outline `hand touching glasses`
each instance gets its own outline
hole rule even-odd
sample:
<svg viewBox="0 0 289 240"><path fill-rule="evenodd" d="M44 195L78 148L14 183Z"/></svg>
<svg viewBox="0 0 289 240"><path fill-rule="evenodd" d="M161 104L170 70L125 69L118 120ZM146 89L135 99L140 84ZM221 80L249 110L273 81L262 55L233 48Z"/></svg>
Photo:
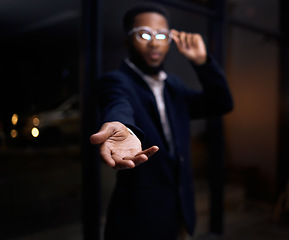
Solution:
<svg viewBox="0 0 289 240"><path fill-rule="evenodd" d="M188 33L184 32L180 32L172 28L171 32L171 36L175 43L180 53L182 54L191 61L198 65L204 64L206 62L207 58L207 54L206 47L201 35L199 34Z"/></svg>
<svg viewBox="0 0 289 240"><path fill-rule="evenodd" d="M147 44L148 43L155 39L161 44L170 44L172 39L173 39L180 53L182 54L191 61L198 65L204 64L207 59L207 53L205 44L200 34L187 33L182 31L180 32L174 29L170 30L166 29L154 30L149 27L145 26L134 28L129 32L129 35L135 34L137 40L141 43Z"/></svg>

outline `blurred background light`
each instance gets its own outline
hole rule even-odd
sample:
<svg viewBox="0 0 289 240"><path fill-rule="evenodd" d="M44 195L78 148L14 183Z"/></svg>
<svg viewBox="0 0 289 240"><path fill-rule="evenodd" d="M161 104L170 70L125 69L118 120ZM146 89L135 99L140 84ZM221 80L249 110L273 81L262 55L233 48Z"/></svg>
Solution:
<svg viewBox="0 0 289 240"><path fill-rule="evenodd" d="M10 133L11 138L15 138L19 135L18 134L17 130L13 129L12 129Z"/></svg>
<svg viewBox="0 0 289 240"><path fill-rule="evenodd" d="M33 120L33 125L35 126L39 126L40 122L40 121L38 117L34 117Z"/></svg>
<svg viewBox="0 0 289 240"><path fill-rule="evenodd" d="M34 127L35 128L32 128L31 132L32 136L36 138L37 137L39 136L39 132L38 128Z"/></svg>
<svg viewBox="0 0 289 240"><path fill-rule="evenodd" d="M11 121L13 125L16 125L18 121L18 115L16 113L12 115Z"/></svg>

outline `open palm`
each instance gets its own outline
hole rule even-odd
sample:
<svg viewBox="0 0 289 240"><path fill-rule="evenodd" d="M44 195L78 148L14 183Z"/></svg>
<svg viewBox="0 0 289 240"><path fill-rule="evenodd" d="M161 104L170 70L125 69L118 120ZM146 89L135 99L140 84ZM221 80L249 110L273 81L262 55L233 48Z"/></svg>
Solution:
<svg viewBox="0 0 289 240"><path fill-rule="evenodd" d="M158 147L154 146L143 151L142 150L141 144L140 140L129 132L125 125L124 125L119 122L110 122L103 125L98 133L94 134L90 137L91 144L98 144L100 147L100 155L105 162L110 166L118 170L121 169L126 169L133 168L148 160L149 157L157 151L158 151Z"/></svg>

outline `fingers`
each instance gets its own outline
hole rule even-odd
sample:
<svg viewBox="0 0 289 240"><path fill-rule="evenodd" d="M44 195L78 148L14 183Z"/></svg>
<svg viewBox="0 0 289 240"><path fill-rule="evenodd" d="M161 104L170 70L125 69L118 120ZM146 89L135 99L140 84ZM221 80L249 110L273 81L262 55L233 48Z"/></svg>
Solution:
<svg viewBox="0 0 289 240"><path fill-rule="evenodd" d="M185 32L179 32L176 30L172 29L171 31L172 35L172 37L174 41L179 49L184 48L185 48L186 44L185 36Z"/></svg>
<svg viewBox="0 0 289 240"><path fill-rule="evenodd" d="M115 167L116 163L114 159L112 158L111 151L109 148L104 145L102 145L99 150L99 153L103 161L106 162L107 165L111 167Z"/></svg>
<svg viewBox="0 0 289 240"><path fill-rule="evenodd" d="M148 159L148 157L144 154L139 154L139 155L131 157L128 156L123 158L124 161L128 161L129 160L133 162L134 163L134 167L139 165L147 161Z"/></svg>
<svg viewBox="0 0 289 240"><path fill-rule="evenodd" d="M179 32L174 29L171 30L172 38L178 47L181 45L179 37Z"/></svg>
<svg viewBox="0 0 289 240"><path fill-rule="evenodd" d="M190 44L189 41L190 37L189 39L189 34L185 33L186 32L181 32L179 35L180 40L182 48L189 48Z"/></svg>
<svg viewBox="0 0 289 240"><path fill-rule="evenodd" d="M146 155L148 158L150 157L158 151L160 149L156 146L153 146L145 150L142 150L144 151L138 153L138 154L135 155L138 156L142 154Z"/></svg>
<svg viewBox="0 0 289 240"><path fill-rule="evenodd" d="M101 146L100 149L100 155L103 160L108 166L113 168L117 170L127 169L134 168L135 166L135 164L133 160L131 160L135 158L134 157L128 158L127 159L123 158L117 154L115 153L111 153L111 150L105 146Z"/></svg>
<svg viewBox="0 0 289 240"><path fill-rule="evenodd" d="M172 29L171 31L173 40L174 40L176 44L179 48L183 48L186 49L194 47L197 42L198 42L200 35L198 34L189 33L181 31L181 32L176 31L178 30Z"/></svg>
<svg viewBox="0 0 289 240"><path fill-rule="evenodd" d="M127 156L123 158L117 154L115 153L111 153L111 150L104 145L103 144L100 148L100 155L106 164L111 167L117 170L130 169L135 167L145 162L155 153L160 149L156 146L151 147L145 150L140 152L134 156Z"/></svg>
<svg viewBox="0 0 289 240"><path fill-rule="evenodd" d="M156 153L159 149L157 146L153 146L143 151L138 153L137 155L136 153L135 159L133 159L134 162L136 166L137 166L148 160L152 155Z"/></svg>
<svg viewBox="0 0 289 240"><path fill-rule="evenodd" d="M126 160L122 158L118 155L117 154L113 154L112 157L113 158L115 162L115 166L113 167L115 170L119 170L130 169L135 167L135 163L130 159Z"/></svg>
<svg viewBox="0 0 289 240"><path fill-rule="evenodd" d="M172 33L172 37L180 53L182 54L188 59L198 65L201 65L205 63L207 59L207 53L205 44L201 35L199 34L192 33L180 32L172 28L171 33Z"/></svg>
<svg viewBox="0 0 289 240"><path fill-rule="evenodd" d="M136 154L134 157L126 157L122 158L125 160L129 160L129 159L134 162L135 166L137 166L147 161L149 158L150 157L158 151L160 149L156 146L153 146L149 148Z"/></svg>
<svg viewBox="0 0 289 240"><path fill-rule="evenodd" d="M100 151L101 156L103 159L107 164L109 166L115 169L115 170L119 170L130 169L140 165L141 164L147 161L152 155L156 153L159 149L157 146L153 146L141 152L140 152L134 156L127 156L123 158L116 154L111 154L110 150L105 148L106 147L101 148Z"/></svg>

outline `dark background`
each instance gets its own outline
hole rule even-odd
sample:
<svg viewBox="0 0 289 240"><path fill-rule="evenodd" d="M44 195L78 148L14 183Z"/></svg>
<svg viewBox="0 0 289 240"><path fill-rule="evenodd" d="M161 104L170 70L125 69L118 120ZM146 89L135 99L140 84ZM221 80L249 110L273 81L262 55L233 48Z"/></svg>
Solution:
<svg viewBox="0 0 289 240"><path fill-rule="evenodd" d="M81 130L80 122L74 126L74 140L58 142L53 138L40 144L35 141L15 141L10 136L12 114L17 113L22 116L55 109L64 101L74 95L80 96L83 82L83 33L82 2L78 0L49 1L45 0L0 0L0 7L0 156L0 239L26 239L33 236L37 239L63 239L82 239L82 158L80 142ZM224 151L226 171L225 211L226 217L225 232L235 223L240 227L239 221L246 222L244 215L257 209L257 213L251 219L257 219L264 215L273 222L277 207L281 205L282 213L277 215L280 221L286 219L286 202L280 198L280 170L280 133L283 127L280 123L280 111L282 104L287 98L282 91L281 68L281 1L269 0L263 1L227 0L227 20L224 67L235 102L235 110L223 118L225 147ZM127 8L145 1L122 1L108 0L102 2L101 41L101 73L117 68L126 54L122 42L123 37L121 19ZM198 211L200 222L197 231L197 237L208 232L207 222L209 218L208 168L207 121L202 119L192 122L192 151L196 185ZM201 33L206 43L212 42L209 32L212 21L210 13L213 7L213 1L199 0L184 0L182 1L159 1L166 3L172 17L172 27L184 31ZM167 70L180 76L188 86L199 88L193 70L172 45L166 64ZM105 220L105 211L114 181L114 171L101 164L101 225ZM206 11L190 11L190 5L197 9L201 7ZM183 4L188 7L180 7L179 3ZM256 203L250 208L252 202Z"/></svg>

